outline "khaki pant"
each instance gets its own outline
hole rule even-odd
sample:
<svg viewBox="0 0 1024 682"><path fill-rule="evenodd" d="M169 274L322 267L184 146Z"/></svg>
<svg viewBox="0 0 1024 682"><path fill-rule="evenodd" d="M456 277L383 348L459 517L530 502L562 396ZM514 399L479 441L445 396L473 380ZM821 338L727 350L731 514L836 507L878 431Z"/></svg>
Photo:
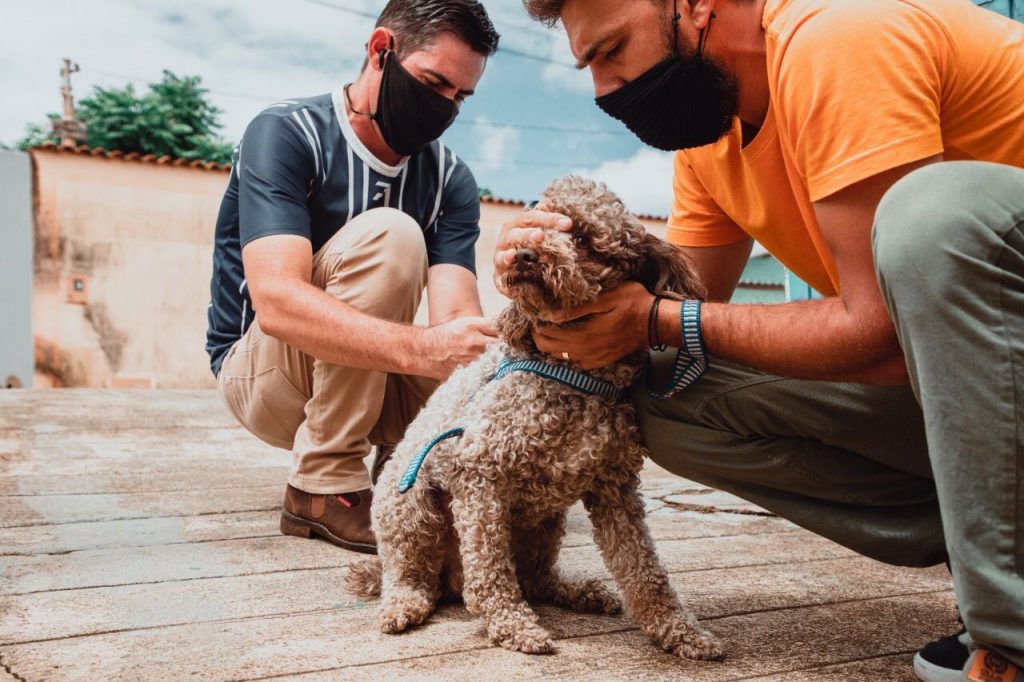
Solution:
<svg viewBox="0 0 1024 682"><path fill-rule="evenodd" d="M877 210L873 236L875 263L881 289L908 363L910 387L884 387L779 378L713 359L705 376L673 399L658 400L639 387L632 391L643 435L655 461L679 475L737 494L802 526L877 560L923 567L949 559L960 610L969 633L964 643L994 648L1018 664L1024 662L1024 170L972 161L931 164L908 175L890 189ZM654 362L655 385L664 385L672 369L667 353Z"/></svg>
<svg viewBox="0 0 1024 682"><path fill-rule="evenodd" d="M266 443L293 451L293 464L288 482L297 489L316 494L351 492L369 487L369 477L363 461L372 444L395 444L438 383L430 379L328 364L263 333L257 319L227 354L218 378L219 389L230 410L244 427ZM412 324L427 277L427 255L421 228L412 218L395 209L381 208L365 212L341 228L314 256L312 284L368 315L395 322Z"/></svg>

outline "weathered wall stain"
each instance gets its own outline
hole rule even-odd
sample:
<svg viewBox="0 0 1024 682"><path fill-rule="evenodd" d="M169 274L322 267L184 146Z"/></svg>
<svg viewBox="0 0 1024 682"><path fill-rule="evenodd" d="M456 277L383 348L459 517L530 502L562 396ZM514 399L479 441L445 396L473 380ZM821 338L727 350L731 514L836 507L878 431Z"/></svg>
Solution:
<svg viewBox="0 0 1024 682"><path fill-rule="evenodd" d="M47 339L36 336L34 345L35 349L35 369L37 376L43 379L41 385L58 388L82 385L85 378L84 368L69 354Z"/></svg>
<svg viewBox="0 0 1024 682"><path fill-rule="evenodd" d="M116 372L120 369L123 348L128 339L128 335L118 329L112 322L108 314L106 305L102 303L90 303L85 306L84 316L96 332L100 347L109 364L111 371Z"/></svg>
<svg viewBox="0 0 1024 682"><path fill-rule="evenodd" d="M209 276L215 218L228 176L223 170L211 170L111 158L92 154L39 149L32 151L35 170L35 226L33 324L42 385L105 387L144 377L138 384L168 387L212 387L213 381L204 347L205 313L209 297ZM76 277L84 279L82 289L72 289Z"/></svg>

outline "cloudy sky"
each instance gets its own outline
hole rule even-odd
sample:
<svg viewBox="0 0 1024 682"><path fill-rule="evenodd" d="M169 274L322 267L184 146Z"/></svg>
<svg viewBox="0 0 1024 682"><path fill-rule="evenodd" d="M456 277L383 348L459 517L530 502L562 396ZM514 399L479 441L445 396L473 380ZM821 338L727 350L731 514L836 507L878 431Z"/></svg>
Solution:
<svg viewBox="0 0 1024 682"><path fill-rule="evenodd" d="M250 119L266 105L278 99L322 94L353 80L361 64L365 41L384 0L102 0L4 0L4 39L0 43L0 84L5 99L0 111L0 141L11 143L21 137L27 122L44 122L46 113L61 110L59 71L64 57L73 58L82 68L73 81L77 96L87 94L94 86L117 87L132 83L142 88L168 69L180 75L200 75L214 103L223 110L224 136L235 142ZM594 105L588 72L576 72L563 34L530 21L517 0L484 0L508 50L493 57L479 87L443 140L469 162L480 184L500 197L532 199L551 179L567 172L579 172L607 182L635 212L666 215L671 201L671 156L646 148Z"/></svg>

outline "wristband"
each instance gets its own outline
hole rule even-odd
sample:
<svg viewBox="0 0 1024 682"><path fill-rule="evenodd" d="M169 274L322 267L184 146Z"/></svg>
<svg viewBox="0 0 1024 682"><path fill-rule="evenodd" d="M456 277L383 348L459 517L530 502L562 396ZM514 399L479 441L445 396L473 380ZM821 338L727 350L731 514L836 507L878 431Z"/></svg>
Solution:
<svg viewBox="0 0 1024 682"><path fill-rule="evenodd" d="M681 322L683 346L688 354L697 359L707 361L700 323L700 315L702 302L698 300L684 300L681 307Z"/></svg>
<svg viewBox="0 0 1024 682"><path fill-rule="evenodd" d="M650 379L650 358L648 357L645 384L649 393L656 398L670 398L690 385L702 376L708 365L701 331L700 320L701 301L695 300L684 300L681 306L680 319L682 334L681 343L675 358L671 382L665 391L657 391L651 388Z"/></svg>

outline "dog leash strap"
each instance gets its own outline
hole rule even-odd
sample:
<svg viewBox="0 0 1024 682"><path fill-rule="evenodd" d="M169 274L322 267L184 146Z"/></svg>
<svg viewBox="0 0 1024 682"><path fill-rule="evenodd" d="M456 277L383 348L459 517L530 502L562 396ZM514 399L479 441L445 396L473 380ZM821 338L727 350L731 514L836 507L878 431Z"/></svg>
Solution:
<svg viewBox="0 0 1024 682"><path fill-rule="evenodd" d="M448 430L442 433L433 439L425 446L418 451L411 461L399 483L399 492L403 494L413 487L418 475L418 473L428 453L440 442L447 439L463 435L464 429L460 427L456 427Z"/></svg>
<svg viewBox="0 0 1024 682"><path fill-rule="evenodd" d="M506 358L499 363L497 370L492 380L498 380L510 373L517 371L529 372L558 382L588 394L596 395L616 400L622 397L623 390L608 381L566 366L553 364L538 360L523 359L519 360L511 360Z"/></svg>
<svg viewBox="0 0 1024 682"><path fill-rule="evenodd" d="M682 342L674 361L672 380L664 391L657 391L650 387L651 363L649 356L645 375L645 384L648 391L654 397L662 399L671 397L687 387L702 376L708 367L708 362L700 326L700 316L701 302L696 300L687 300L682 303L680 311L680 318L682 333Z"/></svg>

